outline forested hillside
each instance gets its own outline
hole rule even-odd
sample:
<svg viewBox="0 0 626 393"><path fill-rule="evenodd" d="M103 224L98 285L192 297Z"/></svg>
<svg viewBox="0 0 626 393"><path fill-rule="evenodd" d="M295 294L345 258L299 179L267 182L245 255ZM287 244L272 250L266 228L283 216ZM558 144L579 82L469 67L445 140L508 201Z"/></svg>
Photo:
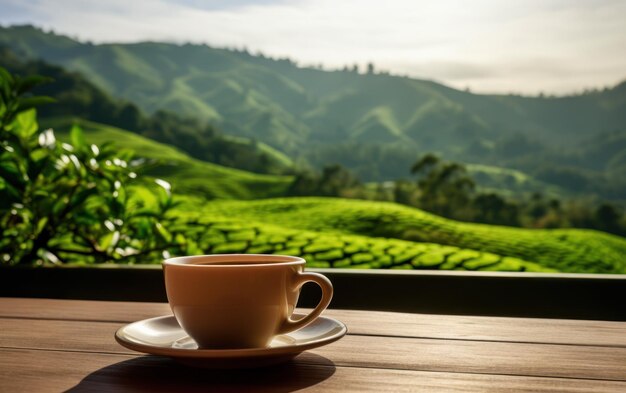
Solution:
<svg viewBox="0 0 626 393"><path fill-rule="evenodd" d="M625 199L626 185L623 174L626 164L626 82L607 90L562 97L474 94L449 88L438 83L377 72L375 66L360 73L351 67L330 71L299 66L287 59L273 59L243 51L215 48L203 45L155 43L93 45L25 26L0 28L0 42L26 58L40 58L82 73L108 94L134 102L147 114L166 108L181 116L204 120L228 133L252 138L317 167L334 161L354 170L362 180L388 180L398 178L415 160L418 153L435 152L454 161L517 169L544 182L557 185L574 194L591 194L615 200ZM603 149L608 140L611 148Z"/></svg>

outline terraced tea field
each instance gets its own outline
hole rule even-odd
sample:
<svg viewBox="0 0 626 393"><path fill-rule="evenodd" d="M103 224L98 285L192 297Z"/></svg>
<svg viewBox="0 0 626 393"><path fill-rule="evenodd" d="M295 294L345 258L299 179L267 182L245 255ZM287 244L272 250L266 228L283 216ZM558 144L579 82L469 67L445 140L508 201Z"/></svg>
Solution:
<svg viewBox="0 0 626 393"><path fill-rule="evenodd" d="M241 220L248 220L270 224L293 230L314 231L331 239L354 235L368 236L370 241L386 243L401 240L416 247L431 247L434 243L445 253L451 246L457 250L448 254L452 261L456 261L458 257L451 254L471 255L475 252L482 252L490 255L515 257L519 261L533 262L542 267L567 272L626 273L626 239L596 231L573 229L545 230L526 229L458 222L430 214L420 210L392 203L326 198L282 198L253 201L224 201L207 203L204 207L203 214ZM432 264L433 268L455 268L447 260ZM392 248L388 247L384 254L389 255ZM369 246L375 248L374 242Z"/></svg>
<svg viewBox="0 0 626 393"><path fill-rule="evenodd" d="M395 239L378 238L348 234L293 229L257 222L238 220L211 215L200 218L196 211L178 212L190 232L190 249L193 254L216 253L272 253L294 255L305 258L309 267L372 269L377 268L404 269L432 269L545 272L555 271L538 264L511 257L498 255L491 253L431 243L418 243Z"/></svg>

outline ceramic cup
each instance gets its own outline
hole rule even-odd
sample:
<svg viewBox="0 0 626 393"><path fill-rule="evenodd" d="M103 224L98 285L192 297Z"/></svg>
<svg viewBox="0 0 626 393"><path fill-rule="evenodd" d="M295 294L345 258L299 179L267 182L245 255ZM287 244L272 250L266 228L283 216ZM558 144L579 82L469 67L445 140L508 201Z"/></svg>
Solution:
<svg viewBox="0 0 626 393"><path fill-rule="evenodd" d="M175 317L181 326L198 344L200 348L256 348L268 346L274 336L302 328L317 318L330 303L333 293L332 284L326 277L318 273L304 272L305 261L301 258L291 256L247 254L228 254L180 257L168 259L163 262L166 290L169 303ZM307 282L315 282L322 288L322 297L316 308L305 317L297 320L291 319L302 285Z"/></svg>

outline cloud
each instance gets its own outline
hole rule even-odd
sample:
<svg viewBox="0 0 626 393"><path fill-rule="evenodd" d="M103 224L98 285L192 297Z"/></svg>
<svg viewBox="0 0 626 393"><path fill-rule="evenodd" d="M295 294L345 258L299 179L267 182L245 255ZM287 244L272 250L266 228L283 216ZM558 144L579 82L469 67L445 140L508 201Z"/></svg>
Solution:
<svg viewBox="0 0 626 393"><path fill-rule="evenodd" d="M171 0L111 0L107 1L77 0L0 0L11 8L11 13L0 16L1 23L29 22L96 42L132 42L142 40L207 43L212 45L244 47L276 56L288 56L303 64L324 64L330 67L340 67L346 64L374 62L378 68L429 79L435 79L457 87L470 86L474 91L565 92L592 86L612 84L626 77L626 23L626 2L615 0L578 1L556 0L474 0L470 2L458 0L388 0L384 2L365 0L227 1Z"/></svg>

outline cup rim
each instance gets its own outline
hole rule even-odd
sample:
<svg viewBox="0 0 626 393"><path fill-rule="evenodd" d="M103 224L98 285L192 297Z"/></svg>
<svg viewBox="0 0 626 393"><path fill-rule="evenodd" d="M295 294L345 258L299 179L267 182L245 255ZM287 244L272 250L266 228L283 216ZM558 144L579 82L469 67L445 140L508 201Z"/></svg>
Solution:
<svg viewBox="0 0 626 393"><path fill-rule="evenodd" d="M303 258L295 256L271 254L207 254L205 255L182 256L165 259L162 263L165 266L180 266L200 268L226 268L230 267L245 268L270 267L296 265L305 264L306 262ZM237 261L255 258L269 260L268 263L237 263ZM213 264L209 262L213 260L218 260L228 263L222 264ZM200 263L193 261L205 260L210 263Z"/></svg>

